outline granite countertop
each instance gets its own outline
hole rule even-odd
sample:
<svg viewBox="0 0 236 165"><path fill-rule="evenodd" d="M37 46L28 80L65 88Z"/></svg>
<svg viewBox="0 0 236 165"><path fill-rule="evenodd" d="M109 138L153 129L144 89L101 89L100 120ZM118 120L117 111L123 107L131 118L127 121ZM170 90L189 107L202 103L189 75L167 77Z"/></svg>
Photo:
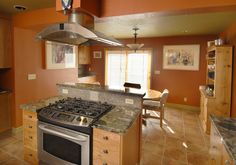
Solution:
<svg viewBox="0 0 236 165"><path fill-rule="evenodd" d="M36 110L47 106L51 103L55 103L55 102L64 98L63 96L53 96L55 97L50 97L45 99L41 99L25 104L20 105L20 108L24 110L29 110L35 112L36 112Z"/></svg>
<svg viewBox="0 0 236 165"><path fill-rule="evenodd" d="M230 118L221 117L217 117L213 115L210 116L210 117L212 121L213 125L216 129L222 138L224 140L222 141L229 154L230 154L234 162L235 165L236 163L236 119Z"/></svg>
<svg viewBox="0 0 236 165"><path fill-rule="evenodd" d="M141 112L141 110L137 108L133 108L121 106L116 106L116 107L102 117L97 121L94 123L93 127L99 128L104 130L107 131L121 134L126 133L126 132L136 119Z"/></svg>
<svg viewBox="0 0 236 165"><path fill-rule="evenodd" d="M67 87L75 88L80 89L96 91L109 92L122 94L134 96L144 97L145 94L145 90L140 89L124 88L125 87L115 88L107 86L102 86L95 84L86 84L76 83L72 83L68 82L68 83L57 84L58 86Z"/></svg>
<svg viewBox="0 0 236 165"><path fill-rule="evenodd" d="M133 108L121 106L115 106L113 109L103 116L97 121L96 121L92 127L95 127L103 130L121 134L126 132L138 116L141 112L141 110L137 108ZM53 103L61 99L66 98L62 96L54 96L56 97L45 98L47 99L42 99L26 104L21 105L20 108L24 110L29 110L35 112L36 112L36 110L44 107L50 105L48 104Z"/></svg>

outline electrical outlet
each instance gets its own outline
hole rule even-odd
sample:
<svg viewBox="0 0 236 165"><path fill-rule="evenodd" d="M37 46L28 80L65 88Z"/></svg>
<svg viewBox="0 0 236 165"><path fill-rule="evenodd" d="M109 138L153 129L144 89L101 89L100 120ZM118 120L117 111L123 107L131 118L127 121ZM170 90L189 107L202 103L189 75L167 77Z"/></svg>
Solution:
<svg viewBox="0 0 236 165"><path fill-rule="evenodd" d="M99 96L98 92L92 91L90 91L90 100L94 101L98 101L98 96Z"/></svg>
<svg viewBox="0 0 236 165"><path fill-rule="evenodd" d="M69 93L68 89L62 89L62 94L68 94Z"/></svg>
<svg viewBox="0 0 236 165"><path fill-rule="evenodd" d="M184 102L187 102L187 97L184 97Z"/></svg>
<svg viewBox="0 0 236 165"><path fill-rule="evenodd" d="M128 104L134 104L134 100L132 99L125 99L125 103Z"/></svg>
<svg viewBox="0 0 236 165"><path fill-rule="evenodd" d="M155 69L154 74L159 75L160 74L160 70L156 70Z"/></svg>
<svg viewBox="0 0 236 165"><path fill-rule="evenodd" d="M28 80L35 80L36 78L36 74L28 74Z"/></svg>

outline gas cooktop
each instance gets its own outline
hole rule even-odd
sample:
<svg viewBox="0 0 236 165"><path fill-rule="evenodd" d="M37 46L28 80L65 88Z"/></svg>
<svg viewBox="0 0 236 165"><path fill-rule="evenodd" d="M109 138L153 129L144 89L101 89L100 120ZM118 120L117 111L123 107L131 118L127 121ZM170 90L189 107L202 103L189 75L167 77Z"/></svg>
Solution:
<svg viewBox="0 0 236 165"><path fill-rule="evenodd" d="M61 100L58 101L53 104L49 104L48 106L38 110L38 117L40 121L49 122L54 122L54 124L59 123L64 126L69 125L77 127L86 127L90 126L93 122L100 118L103 114L111 110L111 109L115 106L105 103L83 100L79 98L69 98L68 96L68 98Z"/></svg>

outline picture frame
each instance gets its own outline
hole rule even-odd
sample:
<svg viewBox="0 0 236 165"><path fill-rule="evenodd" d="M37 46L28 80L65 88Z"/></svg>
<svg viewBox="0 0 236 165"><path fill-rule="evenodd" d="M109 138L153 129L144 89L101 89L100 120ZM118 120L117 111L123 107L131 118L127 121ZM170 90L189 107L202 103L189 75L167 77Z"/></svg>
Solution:
<svg viewBox="0 0 236 165"><path fill-rule="evenodd" d="M102 58L102 52L100 51L94 51L93 54L93 58Z"/></svg>
<svg viewBox="0 0 236 165"><path fill-rule="evenodd" d="M76 68L78 52L78 47L74 45L65 44L56 42L46 41L45 44L45 68L48 69L63 69L72 68Z"/></svg>
<svg viewBox="0 0 236 165"><path fill-rule="evenodd" d="M163 69L176 70L190 70L195 71L199 70L199 65L200 49L200 45L196 44L192 44L194 45L164 45L163 48Z"/></svg>

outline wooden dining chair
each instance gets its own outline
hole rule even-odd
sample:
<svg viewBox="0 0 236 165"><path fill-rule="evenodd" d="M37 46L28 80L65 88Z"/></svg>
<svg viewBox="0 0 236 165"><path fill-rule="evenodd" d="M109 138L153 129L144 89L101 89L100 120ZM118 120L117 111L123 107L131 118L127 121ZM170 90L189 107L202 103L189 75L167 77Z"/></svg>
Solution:
<svg viewBox="0 0 236 165"><path fill-rule="evenodd" d="M166 88L162 93L160 99L161 100L144 100L143 103L143 108L145 113L144 113L143 117L146 118L155 118L160 119L160 127L162 127L164 116L164 109L167 99L169 92ZM146 110L156 111L160 112L160 116L148 114L147 115Z"/></svg>
<svg viewBox="0 0 236 165"><path fill-rule="evenodd" d="M136 83L133 83L125 82L123 86L127 88L134 88L141 89L141 85Z"/></svg>

